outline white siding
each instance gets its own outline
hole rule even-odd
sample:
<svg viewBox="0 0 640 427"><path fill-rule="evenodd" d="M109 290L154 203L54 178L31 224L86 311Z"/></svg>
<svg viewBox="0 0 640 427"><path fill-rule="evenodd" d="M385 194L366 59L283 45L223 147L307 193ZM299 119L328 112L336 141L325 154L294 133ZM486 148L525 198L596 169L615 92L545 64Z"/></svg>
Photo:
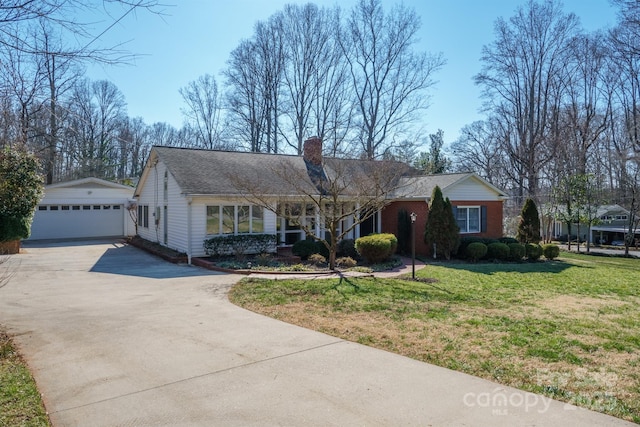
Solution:
<svg viewBox="0 0 640 427"><path fill-rule="evenodd" d="M206 207L213 205L246 205L249 203L244 199L225 199L209 197L200 197L193 200L191 209L192 221L191 234L192 256L205 256L203 245L204 240L207 238L206 229ZM264 212L264 234L276 234L276 214L265 209Z"/></svg>
<svg viewBox="0 0 640 427"><path fill-rule="evenodd" d="M168 173L167 201L165 203L164 190L164 176L166 168L162 162L158 162L151 170L138 198L138 206L149 206L149 228L142 227L142 220L138 220L138 234L144 239L164 245L164 227L167 220L167 242L166 246L172 249L187 253L188 249L187 228L187 201L172 175ZM155 214L159 209L160 215L159 221L155 221ZM167 206L167 215L163 214L165 205Z"/></svg>
<svg viewBox="0 0 640 427"><path fill-rule="evenodd" d="M138 234L144 239L164 245L164 221L168 220L167 247L188 254L191 249L191 256L205 256L203 245L206 236L206 205L247 205L246 199L225 199L209 197L192 197L190 209L188 198L181 194L181 190L171 173L168 173L168 195L166 204L168 212L165 218L164 211L164 175L166 168L162 162L158 162L151 170L138 197L138 206L147 205L149 210L149 228L141 227L142 222L138 221ZM276 234L276 217L274 213L265 210L264 233L271 234ZM154 215L158 206L161 212L160 219L156 226ZM189 211L191 215L191 234L189 237Z"/></svg>
<svg viewBox="0 0 640 427"><path fill-rule="evenodd" d="M443 196L448 198L452 201L492 201L501 200L496 192L478 180L473 177L471 177L459 183L455 184L443 191Z"/></svg>

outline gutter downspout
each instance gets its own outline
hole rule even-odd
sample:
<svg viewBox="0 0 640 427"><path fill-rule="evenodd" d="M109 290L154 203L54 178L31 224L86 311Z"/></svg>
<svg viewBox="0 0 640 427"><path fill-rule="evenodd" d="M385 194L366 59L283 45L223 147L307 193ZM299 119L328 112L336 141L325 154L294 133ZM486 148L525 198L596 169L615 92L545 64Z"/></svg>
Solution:
<svg viewBox="0 0 640 427"><path fill-rule="evenodd" d="M187 235L188 239L187 244L187 256L188 264L191 265L192 257L192 198L187 196L187 204L188 202L187 211Z"/></svg>

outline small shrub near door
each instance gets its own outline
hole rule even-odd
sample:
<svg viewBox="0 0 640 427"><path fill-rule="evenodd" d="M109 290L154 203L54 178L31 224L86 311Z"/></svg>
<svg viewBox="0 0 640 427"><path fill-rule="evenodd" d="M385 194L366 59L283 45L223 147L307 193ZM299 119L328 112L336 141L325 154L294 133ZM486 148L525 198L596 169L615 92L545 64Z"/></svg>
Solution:
<svg viewBox="0 0 640 427"><path fill-rule="evenodd" d="M318 253L318 249L315 241L308 239L300 240L295 242L291 250L294 255L299 256L302 260L306 260L315 253Z"/></svg>
<svg viewBox="0 0 640 427"><path fill-rule="evenodd" d="M346 257L357 258L358 254L355 247L355 239L342 239L338 244L338 249L337 253L339 257Z"/></svg>
<svg viewBox="0 0 640 427"><path fill-rule="evenodd" d="M397 247L397 240L393 234L374 234L367 236L358 238L356 241L356 249L360 255L364 258L367 263L374 264L382 262L391 257Z"/></svg>

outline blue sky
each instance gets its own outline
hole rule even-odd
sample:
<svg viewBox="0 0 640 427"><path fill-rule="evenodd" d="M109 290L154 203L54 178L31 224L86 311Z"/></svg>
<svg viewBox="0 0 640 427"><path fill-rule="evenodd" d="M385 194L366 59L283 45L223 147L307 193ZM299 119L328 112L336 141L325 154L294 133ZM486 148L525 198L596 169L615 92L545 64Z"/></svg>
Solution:
<svg viewBox="0 0 640 427"><path fill-rule="evenodd" d="M255 22L267 18L288 3L308 3L295 0L179 0L175 6L165 7L163 17L142 12L129 15L103 36L103 43L125 43L125 49L140 55L133 65L110 67L89 67L87 76L93 80L106 79L115 83L125 96L128 104L128 112L131 117L142 117L148 125L161 120L180 128L183 120L180 109L184 106L178 90L205 73L213 74L221 84L220 72L225 66L230 53L242 39L252 37ZM432 90L431 106L426 112L421 125L431 134L443 128L445 142L449 144L458 138L460 128L482 118L478 110L481 106L480 91L471 78L480 71L481 48L494 40L494 22L499 17L509 18L523 1L505 0L405 0L404 5L414 8L422 21L417 50L442 53L448 63L434 76L438 82ZM613 26L616 19L616 11L607 0L564 0L564 11L576 13L584 28L589 31ZM356 0L342 0L338 4L347 11L355 4ZM336 4L336 0L315 0L315 4L328 7ZM95 24L96 29L106 28L110 22L105 21ZM389 8L397 1L383 0L384 7Z"/></svg>

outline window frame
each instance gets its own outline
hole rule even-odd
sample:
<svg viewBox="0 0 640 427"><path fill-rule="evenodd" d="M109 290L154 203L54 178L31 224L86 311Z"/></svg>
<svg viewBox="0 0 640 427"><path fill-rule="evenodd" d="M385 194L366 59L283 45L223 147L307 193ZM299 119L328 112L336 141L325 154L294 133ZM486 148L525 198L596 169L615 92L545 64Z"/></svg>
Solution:
<svg viewBox="0 0 640 427"><path fill-rule="evenodd" d="M241 204L207 204L205 207L205 216L206 220L205 227L206 236L264 234L264 219L265 209L260 206ZM211 233L207 223L212 219L209 212L211 208L217 208L218 226L218 233ZM239 222L239 213L243 208L248 208L247 214L248 224L248 231L240 231ZM256 232L254 225L254 210L261 209L262 229ZM231 217L229 208L233 208L233 214ZM242 224L247 224L244 220ZM231 231L231 226L234 229ZM229 230L228 233L224 231Z"/></svg>
<svg viewBox="0 0 640 427"><path fill-rule="evenodd" d="M477 234L482 232L482 207L479 205L464 205L462 206L456 206L456 222L460 230L460 234ZM477 209L477 230L470 230L470 209ZM466 211L465 220L466 230L461 227L459 216L461 211Z"/></svg>

